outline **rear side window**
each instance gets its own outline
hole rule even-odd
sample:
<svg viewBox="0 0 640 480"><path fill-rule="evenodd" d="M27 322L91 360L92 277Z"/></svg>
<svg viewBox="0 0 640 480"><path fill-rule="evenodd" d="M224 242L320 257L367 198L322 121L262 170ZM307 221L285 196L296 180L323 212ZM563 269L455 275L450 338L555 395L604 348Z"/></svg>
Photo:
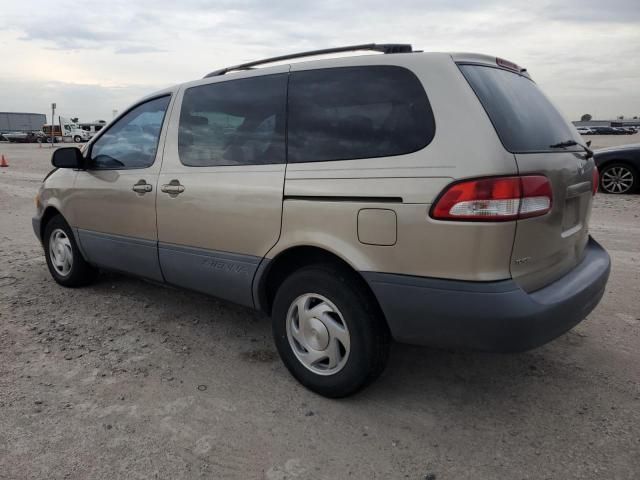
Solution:
<svg viewBox="0 0 640 480"><path fill-rule="evenodd" d="M186 90L183 97L179 125L178 140L180 162L188 166L206 166L247 165L285 163L285 122L287 74L278 74L252 78L233 80L193 87Z"/></svg>
<svg viewBox="0 0 640 480"><path fill-rule="evenodd" d="M289 95L288 162L306 162L357 159L407 154L423 148L433 139L435 132L435 122L425 91L416 76L407 69L394 66L368 66L364 67L350 67L293 72L290 78Z"/></svg>
<svg viewBox="0 0 640 480"><path fill-rule="evenodd" d="M581 139L576 137L573 130L562 116L533 81L519 74L493 67L474 65L459 65L462 73L475 92L491 120L504 147L512 153L559 151L550 148L551 145L570 140L574 140L581 143Z"/></svg>

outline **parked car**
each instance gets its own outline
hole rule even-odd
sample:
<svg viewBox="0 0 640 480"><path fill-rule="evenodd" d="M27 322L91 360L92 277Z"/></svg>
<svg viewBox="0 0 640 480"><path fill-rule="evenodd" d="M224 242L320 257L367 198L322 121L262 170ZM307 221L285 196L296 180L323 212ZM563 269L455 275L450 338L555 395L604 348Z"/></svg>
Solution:
<svg viewBox="0 0 640 480"><path fill-rule="evenodd" d="M9 142L16 143L32 143L41 142L44 136L42 132L37 131L33 132L18 132L8 133L2 134Z"/></svg>
<svg viewBox="0 0 640 480"><path fill-rule="evenodd" d="M34 231L43 244L47 265L56 283L72 288L92 282L99 267L209 294L262 311L271 316L276 347L289 371L307 388L332 398L351 394L373 381L385 367L391 340L421 345L494 351L522 351L542 345L576 325L597 305L605 290L610 268L609 254L587 233L591 207L598 179L591 151L523 69L512 62L478 54L419 53L404 45L363 45L281 57L279 61L349 50L373 50L385 53L265 66L274 58L227 68L141 99L99 132L82 151L74 147L56 149L52 158L54 169L38 191Z"/></svg>
<svg viewBox="0 0 640 480"><path fill-rule="evenodd" d="M626 128L624 127L612 127L616 133L617 134L621 135L625 135L633 133Z"/></svg>
<svg viewBox="0 0 640 480"><path fill-rule="evenodd" d="M636 192L640 187L640 144L634 144L601 149L595 151L595 158L596 164L600 172L600 186L601 190L607 193L618 194L623 194Z"/></svg>
<svg viewBox="0 0 640 480"><path fill-rule="evenodd" d="M590 135L594 133L592 129L588 127L577 127L576 130L582 135Z"/></svg>
<svg viewBox="0 0 640 480"><path fill-rule="evenodd" d="M593 126L595 127L590 127L594 134L603 135L611 135L620 134L620 132L616 131L613 127L603 126Z"/></svg>
<svg viewBox="0 0 640 480"><path fill-rule="evenodd" d="M9 132L4 134L3 133L4 138L8 140L9 142L14 143L20 142L21 144L25 140L27 136L27 132Z"/></svg>

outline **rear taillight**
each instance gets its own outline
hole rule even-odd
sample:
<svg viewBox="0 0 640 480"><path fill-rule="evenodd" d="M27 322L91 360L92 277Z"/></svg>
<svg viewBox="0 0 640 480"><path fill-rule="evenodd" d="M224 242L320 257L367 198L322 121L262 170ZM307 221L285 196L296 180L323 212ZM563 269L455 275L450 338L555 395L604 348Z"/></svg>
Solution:
<svg viewBox="0 0 640 480"><path fill-rule="evenodd" d="M595 164L592 173L592 192L594 197L598 190L599 180L599 172L596 165L595 167Z"/></svg>
<svg viewBox="0 0 640 480"><path fill-rule="evenodd" d="M543 215L550 211L552 203L552 194L551 185L547 177L539 175L499 177L468 180L452 184L443 192L431 211L431 217L440 220L473 221L485 221L490 222L515 220Z"/></svg>

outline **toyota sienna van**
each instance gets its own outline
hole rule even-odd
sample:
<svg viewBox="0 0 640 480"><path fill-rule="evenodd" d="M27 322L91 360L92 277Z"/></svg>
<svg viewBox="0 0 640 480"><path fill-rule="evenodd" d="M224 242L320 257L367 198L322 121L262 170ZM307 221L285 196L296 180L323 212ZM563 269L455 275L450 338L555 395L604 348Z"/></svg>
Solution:
<svg viewBox="0 0 640 480"><path fill-rule="evenodd" d="M200 79L157 92L137 102L106 126L83 148L58 148L52 156L53 170L45 179L37 195L33 227L44 248L48 268L55 281L68 288L89 284L102 268L204 293L265 312L272 320L275 344L286 367L305 387L331 398L350 395L373 381L385 368L391 341L440 347L514 353L537 347L568 331L594 309L603 295L611 266L608 254L589 234L589 218L599 178L591 153L575 129L548 100L524 68L503 59L478 54L414 52L408 44L369 44L283 56L217 70ZM365 50L366 54L302 60L316 55Z"/></svg>

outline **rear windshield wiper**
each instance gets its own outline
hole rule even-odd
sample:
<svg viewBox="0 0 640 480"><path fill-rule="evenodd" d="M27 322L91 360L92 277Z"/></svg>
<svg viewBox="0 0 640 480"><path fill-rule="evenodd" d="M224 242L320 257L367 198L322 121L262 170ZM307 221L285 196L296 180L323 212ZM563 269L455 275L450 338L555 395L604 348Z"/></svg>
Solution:
<svg viewBox="0 0 640 480"><path fill-rule="evenodd" d="M560 142L549 146L549 148L565 148L573 146L578 146L582 148L587 153L586 157L589 158L593 157L593 152L591 149L584 145L579 143L574 140L568 140L566 141Z"/></svg>

